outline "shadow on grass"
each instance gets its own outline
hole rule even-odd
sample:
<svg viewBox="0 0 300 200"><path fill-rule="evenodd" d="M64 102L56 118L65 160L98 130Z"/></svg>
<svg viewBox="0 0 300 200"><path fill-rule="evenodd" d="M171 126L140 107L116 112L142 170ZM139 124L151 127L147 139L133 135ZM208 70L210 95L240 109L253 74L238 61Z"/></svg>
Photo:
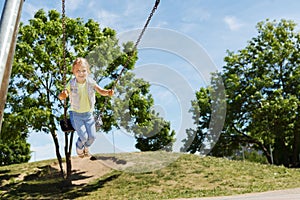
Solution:
<svg viewBox="0 0 300 200"><path fill-rule="evenodd" d="M78 197L85 196L94 191L96 191L102 188L105 184L118 178L121 174L119 172L117 173L112 173L105 177L104 177L95 183L83 186L84 187L77 187L77 190L70 191L69 193L64 195L64 198L68 198L73 199Z"/></svg>
<svg viewBox="0 0 300 200"><path fill-rule="evenodd" d="M8 170L1 170L0 173L0 188L4 183L5 185L5 181L9 181L11 179L16 178L20 176L20 174L8 174L12 171Z"/></svg>
<svg viewBox="0 0 300 200"><path fill-rule="evenodd" d="M119 159L115 157L111 156L94 156L90 159L93 160L98 160L107 161L111 161L117 164L125 165L127 162L126 160Z"/></svg>
<svg viewBox="0 0 300 200"><path fill-rule="evenodd" d="M108 174L97 182L93 184L72 185L72 181L77 180L88 178L87 176L83 176L82 173L72 173L70 180L66 180L61 177L60 171L54 168L49 165L46 166L40 167L38 172L24 176L23 180L10 180L11 178L15 178L19 176L19 174L7 175L1 175L10 171L0 173L1 181L0 190L0 199L18 199L22 196L22 199L74 199L74 198L88 195L88 193L95 191L103 187L106 183L118 178L121 173L119 172L115 172ZM2 185L2 180L7 180L7 183Z"/></svg>

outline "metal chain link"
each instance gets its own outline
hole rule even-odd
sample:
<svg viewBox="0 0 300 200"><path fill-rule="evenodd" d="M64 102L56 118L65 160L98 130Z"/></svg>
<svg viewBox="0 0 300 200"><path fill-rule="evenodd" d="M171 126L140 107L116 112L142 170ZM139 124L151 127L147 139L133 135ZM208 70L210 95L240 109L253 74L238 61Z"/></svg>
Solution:
<svg viewBox="0 0 300 200"><path fill-rule="evenodd" d="M63 39L62 37L63 54L63 81L64 91L66 88L66 76L67 72L66 61L66 33L65 16L65 0L62 0L62 31ZM67 124L67 100L64 100L64 119L66 126Z"/></svg>
<svg viewBox="0 0 300 200"><path fill-rule="evenodd" d="M143 28L138 37L138 38L135 43L133 51L135 51L136 50L139 43L144 33L150 22L152 18L152 17L157 9L160 2L160 0L156 0L156 1L152 9L150 14L149 15ZM113 84L111 89L114 89L116 86L121 77L127 66L128 65L130 60L132 56L129 56L126 61L126 62L123 66L123 67L120 72ZM105 98L104 104L98 116L97 117L98 120L101 120L101 115L103 114L104 110L107 105L108 102L108 98Z"/></svg>
<svg viewBox="0 0 300 200"><path fill-rule="evenodd" d="M66 87L66 75L67 71L66 64L66 33L65 16L65 0L62 0L62 31L63 39L62 37L63 53L63 69L64 71L63 78L64 90Z"/></svg>
<svg viewBox="0 0 300 200"><path fill-rule="evenodd" d="M160 2L160 0L156 0L156 1L149 16L148 17L144 26L136 41L136 43L135 43L133 51L135 51L136 50L139 43L146 29L152 18L152 17L157 9ZM112 89L114 89L122 74L129 63L130 60L132 56L129 56L127 59L125 64L119 74L112 87Z"/></svg>

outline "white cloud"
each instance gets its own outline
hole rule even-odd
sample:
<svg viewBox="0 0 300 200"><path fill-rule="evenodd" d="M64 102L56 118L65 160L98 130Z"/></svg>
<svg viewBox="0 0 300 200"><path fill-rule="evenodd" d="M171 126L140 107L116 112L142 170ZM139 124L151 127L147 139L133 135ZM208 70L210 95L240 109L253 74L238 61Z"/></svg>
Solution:
<svg viewBox="0 0 300 200"><path fill-rule="evenodd" d="M65 7L67 13L68 12L74 11L80 9L82 9L82 6L85 6L87 4L86 1L82 0L74 0L70 1L66 1L65 3Z"/></svg>
<svg viewBox="0 0 300 200"><path fill-rule="evenodd" d="M224 22L229 26L230 30L235 31L240 29L243 25L243 24L239 22L237 18L233 16L227 16L224 18Z"/></svg>
<svg viewBox="0 0 300 200"><path fill-rule="evenodd" d="M185 23L194 23L198 24L200 20L201 21L205 21L209 19L210 19L211 15L206 9L197 7L191 7L193 8L186 9L184 12L184 16L182 17L182 21Z"/></svg>
<svg viewBox="0 0 300 200"><path fill-rule="evenodd" d="M119 16L112 12L110 12L105 10L101 10L97 12L96 17L99 22L100 22L102 28L103 27L117 27L118 22L119 20Z"/></svg>
<svg viewBox="0 0 300 200"><path fill-rule="evenodd" d="M22 14L22 19L20 19L24 22L27 22L28 20L33 18L35 13L40 9L40 7L36 5L29 3L28 4L24 4ZM42 8L46 11L48 9L46 8Z"/></svg>

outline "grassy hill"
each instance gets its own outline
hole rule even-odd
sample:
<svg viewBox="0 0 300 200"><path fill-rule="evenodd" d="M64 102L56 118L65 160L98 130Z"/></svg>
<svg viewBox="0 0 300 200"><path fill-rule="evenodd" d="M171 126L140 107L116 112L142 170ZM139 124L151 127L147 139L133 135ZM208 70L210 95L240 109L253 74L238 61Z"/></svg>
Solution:
<svg viewBox="0 0 300 200"><path fill-rule="evenodd" d="M265 165L243 161L232 161L223 158L203 157L187 154L159 152L145 152L141 153L103 154L96 156L95 167L100 165L106 165L111 168L101 177L86 184L68 186L64 186L60 177L59 172L54 166L56 161L50 160L0 167L0 199L19 199L20 197L30 199L118 199L122 200L127 199L150 199L148 200L217 196L249 193L300 187L300 169L290 169L280 166ZM81 173L77 173L71 179L84 179ZM98 168L100 173L101 168Z"/></svg>

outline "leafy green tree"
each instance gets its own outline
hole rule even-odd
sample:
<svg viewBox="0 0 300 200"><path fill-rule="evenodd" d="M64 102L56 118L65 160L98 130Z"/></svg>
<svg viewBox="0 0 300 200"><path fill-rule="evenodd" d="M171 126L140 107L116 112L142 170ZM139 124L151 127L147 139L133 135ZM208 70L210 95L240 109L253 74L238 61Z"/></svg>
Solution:
<svg viewBox="0 0 300 200"><path fill-rule="evenodd" d="M58 121L62 118L63 108L63 104L57 97L59 93L63 88L64 71L63 66L63 50L62 37L63 33L60 13L54 10L50 10L47 15L42 9L35 14L33 19L29 20L29 25L20 24L12 72L11 81L9 89L9 97L6 112L16 115L27 120L21 127L28 126L31 131L40 131L46 133L50 133L53 139L55 146L56 155L59 161L62 175L63 175L62 158L59 149L59 143L57 137L57 131L59 130ZM114 30L107 28L101 30L98 23L92 20L85 22L81 19L77 19L65 18L66 26L66 51L67 75L66 80L70 79L71 64L76 57L86 57L90 53L96 53L98 61L101 59L101 66L96 67L95 76L102 76L108 78L108 86L114 78L113 75L119 71L120 64L124 65L124 61L128 55L121 52L116 35ZM131 68L137 57L133 56L131 61L125 71ZM109 112L109 104L108 102L104 115ZM93 65L94 63L93 56L89 56ZM99 104L105 105L102 98ZM106 121L107 117L104 117L104 123L111 123ZM114 62L111 61L115 58L119 58ZM101 68L100 72L96 71Z"/></svg>
<svg viewBox="0 0 300 200"><path fill-rule="evenodd" d="M184 145L183 149L180 150L182 151L186 151L192 153L200 152L204 154L205 143L204 143L206 135L207 135L207 131L206 131L209 126L209 122L211 117L211 106L209 95L209 88L201 88L200 90L196 92L196 98L197 100L192 101L192 107L190 111L191 112L193 113L193 121L194 119L196 126L197 124L197 129L195 130L191 128L186 131L187 135L187 137L184 141Z"/></svg>
<svg viewBox="0 0 300 200"><path fill-rule="evenodd" d="M219 72L212 73L211 84L208 88L200 88L200 90L196 92L196 99L191 102L192 106L190 111L193 115L194 124L196 125L196 130L191 128L186 130L187 138L183 140L184 145L181 149L182 152L186 152L194 153L198 152L204 155L209 154L211 150L220 139L223 135L220 135L222 131L225 119L226 113L226 103L224 87L222 78Z"/></svg>
<svg viewBox="0 0 300 200"><path fill-rule="evenodd" d="M172 151L172 147L174 142L175 142L174 135L175 137L175 132L174 130L170 131L170 123L165 121L161 118L157 116L155 118L153 112L153 117L151 121L151 126L147 126L141 133L136 132L135 134L136 140L137 138L136 148L141 150L142 151L157 151L159 150Z"/></svg>
<svg viewBox="0 0 300 200"><path fill-rule="evenodd" d="M79 18L75 19L65 18L66 26L65 32L66 40L66 52L67 73L66 77L64 76L63 57L63 48L62 39L63 33L60 13L54 10L50 10L47 14L41 9L35 14L33 19L29 20L29 25L20 24L9 91L9 99L6 108L6 113L18 116L22 122L19 127L25 127L26 131L36 131L51 134L55 145L56 156L59 162L62 176L64 176L62 164L62 159L59 149L59 144L57 136L59 128L58 122L63 118L64 104L57 97L59 93L64 87L63 83L64 77L68 81L71 77L71 64L76 57L86 57L92 66L91 71L96 81L105 88L109 88L114 87L121 71L123 72L122 76L127 75L127 71L132 70L137 59L137 52L132 42L129 42L120 47L117 40L115 31L109 28L100 29L99 24L91 19L86 22ZM149 84L139 79L135 79L132 74L128 73L129 79L120 80L121 84L118 84L116 90L116 98L108 99L108 97L96 96L97 100L96 111L101 113L102 119L104 123L102 129L107 132L114 127L119 128L124 127L130 131L146 125L151 121L150 109L153 104L153 100L149 93ZM65 152L68 152L68 134L65 134ZM124 107L126 111L122 112L122 116L117 114L120 106ZM67 167L67 176L71 169Z"/></svg>
<svg viewBox="0 0 300 200"><path fill-rule="evenodd" d="M17 164L21 163L28 162L31 157L30 154L30 146L26 141L26 139L23 139L19 138L17 139L5 141L4 140L0 140L0 165L4 165Z"/></svg>
<svg viewBox="0 0 300 200"><path fill-rule="evenodd" d="M254 146L263 151L270 163L272 162L270 149L272 149L274 157L273 161L275 164L294 165L299 162L299 143L294 142L299 140L299 87L299 64L300 60L299 41L300 37L298 33L294 32L296 24L292 21L282 20L279 22L266 20L268 21L258 23L257 27L259 35L251 40L245 49L236 54L230 51L225 59L227 64L224 68L224 77L228 98L232 100L228 103L231 110L229 118L233 122L231 126L239 140L245 140L256 145Z"/></svg>
<svg viewBox="0 0 300 200"><path fill-rule="evenodd" d="M257 24L258 36L251 39L246 47L236 53L227 51L228 55L224 59L226 64L223 68L222 76L224 81L227 103L227 112L225 126L218 142L211 153L219 156L223 155L227 156L233 150L239 148L239 145L251 144L254 149L261 150L266 157L269 163L273 163L278 165L293 166L299 164L299 141L300 137L299 112L300 70L299 66L300 60L300 34L294 31L296 24L292 21L282 19L280 22L266 20ZM226 152L222 149L229 150L231 151ZM197 101L202 101L201 97Z"/></svg>
<svg viewBox="0 0 300 200"><path fill-rule="evenodd" d="M170 129L170 123L158 116L152 108L154 101L152 97L149 93L150 84L141 79L135 79L133 73L127 72L120 80L120 84L115 88L119 95L114 99L114 115L117 120L115 125L119 128L122 127L129 133L133 133L137 141L136 148L142 151L151 151L162 150L171 151L173 144L175 141L175 131Z"/></svg>
<svg viewBox="0 0 300 200"><path fill-rule="evenodd" d="M26 141L28 135L29 129L29 125L27 120L30 115L29 111L20 109L20 107L18 103L14 104L10 104L10 108L15 112L8 113L4 113L4 120L2 126L0 137L0 165L7 165L19 163L27 162L31 159L30 145ZM8 93L8 101L11 99L12 95Z"/></svg>

